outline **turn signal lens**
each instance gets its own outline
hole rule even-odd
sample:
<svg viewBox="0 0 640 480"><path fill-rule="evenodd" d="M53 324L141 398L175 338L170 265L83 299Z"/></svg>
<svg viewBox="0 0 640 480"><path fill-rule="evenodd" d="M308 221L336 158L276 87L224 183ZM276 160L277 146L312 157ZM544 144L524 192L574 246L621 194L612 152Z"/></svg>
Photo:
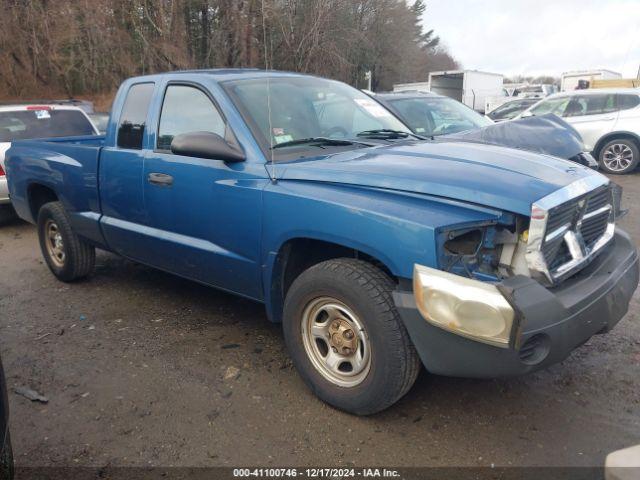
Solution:
<svg viewBox="0 0 640 480"><path fill-rule="evenodd" d="M450 332L481 342L508 349L514 322L515 314L513 309L495 285L467 278L415 264L413 284L416 301L419 311L428 322Z"/></svg>

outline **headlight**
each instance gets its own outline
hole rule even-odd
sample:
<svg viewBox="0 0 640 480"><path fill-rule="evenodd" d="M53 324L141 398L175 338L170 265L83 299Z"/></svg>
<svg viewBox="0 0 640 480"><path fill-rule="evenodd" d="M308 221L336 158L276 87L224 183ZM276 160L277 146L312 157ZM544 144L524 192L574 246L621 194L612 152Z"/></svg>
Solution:
<svg viewBox="0 0 640 480"><path fill-rule="evenodd" d="M413 286L418 308L423 317L430 323L453 333L478 341L504 348L509 347L515 316L514 310L495 285L467 278L415 264Z"/></svg>

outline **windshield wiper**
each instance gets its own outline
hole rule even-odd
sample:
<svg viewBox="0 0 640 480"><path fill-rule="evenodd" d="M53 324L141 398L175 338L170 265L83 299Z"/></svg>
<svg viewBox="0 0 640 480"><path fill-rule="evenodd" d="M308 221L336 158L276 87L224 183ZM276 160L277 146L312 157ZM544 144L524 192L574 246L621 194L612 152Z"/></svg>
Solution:
<svg viewBox="0 0 640 480"><path fill-rule="evenodd" d="M317 146L339 146L360 145L369 147L372 146L377 146L374 144L352 140L340 139L336 139L325 137L311 137L305 138L283 142L272 146L271 149L276 149L291 146L310 144L317 144Z"/></svg>
<svg viewBox="0 0 640 480"><path fill-rule="evenodd" d="M358 137L364 137L376 139L404 139L410 136L422 140L426 138L413 133L404 131L389 129L375 129L373 130L369 130L363 131L357 134Z"/></svg>

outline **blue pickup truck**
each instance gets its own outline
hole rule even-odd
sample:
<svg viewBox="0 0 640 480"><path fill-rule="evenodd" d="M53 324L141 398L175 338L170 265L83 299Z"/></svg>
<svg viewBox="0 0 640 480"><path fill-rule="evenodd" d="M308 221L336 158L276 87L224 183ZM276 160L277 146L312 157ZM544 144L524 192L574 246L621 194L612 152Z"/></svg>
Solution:
<svg viewBox="0 0 640 480"><path fill-rule="evenodd" d="M373 414L393 404L410 389L422 364L432 374L485 378L524 374L560 361L593 335L608 331L624 316L638 281L638 256L631 238L615 226L621 192L604 176L580 165L531 152L453 140L432 142L416 136L390 112L363 93L339 82L299 74L253 70L213 70L177 72L129 79L118 89L106 135L14 142L6 161L11 199L19 216L37 225L42 252L49 268L61 281L73 281L92 273L96 248L111 251L135 261L264 303L270 321L282 322L286 344L298 371L314 393L331 405L356 414Z"/></svg>

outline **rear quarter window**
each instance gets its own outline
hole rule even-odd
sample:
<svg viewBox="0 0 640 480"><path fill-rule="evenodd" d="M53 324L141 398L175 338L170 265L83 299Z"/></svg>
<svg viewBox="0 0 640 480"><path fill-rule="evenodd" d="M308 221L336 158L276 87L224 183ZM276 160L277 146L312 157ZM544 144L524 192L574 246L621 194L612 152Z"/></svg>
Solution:
<svg viewBox="0 0 640 480"><path fill-rule="evenodd" d="M95 135L94 127L82 112L75 110L44 110L25 110L0 112L0 142L8 142L27 139L64 137L68 136Z"/></svg>
<svg viewBox="0 0 640 480"><path fill-rule="evenodd" d="M640 105L640 96L631 94L619 94L618 97L618 106L619 110L626 110L634 108Z"/></svg>
<svg viewBox="0 0 640 480"><path fill-rule="evenodd" d="M117 146L121 148L132 149L142 149L147 116L155 85L152 83L144 83L132 85L127 93L118 125L117 138Z"/></svg>

